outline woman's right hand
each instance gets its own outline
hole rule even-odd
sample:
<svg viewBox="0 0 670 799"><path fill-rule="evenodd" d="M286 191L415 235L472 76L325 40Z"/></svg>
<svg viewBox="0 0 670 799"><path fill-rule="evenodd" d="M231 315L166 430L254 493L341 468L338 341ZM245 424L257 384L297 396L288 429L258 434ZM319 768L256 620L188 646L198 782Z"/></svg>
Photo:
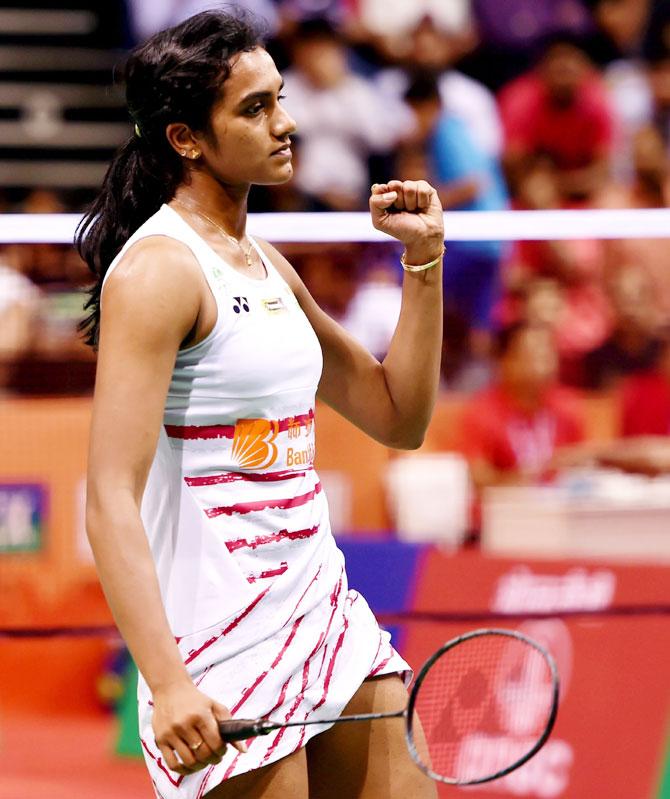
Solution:
<svg viewBox="0 0 670 799"><path fill-rule="evenodd" d="M193 773L209 765L220 762L227 746L221 739L217 722L232 718L229 710L196 688L190 679L153 691L154 705L152 723L155 740L166 764L172 771L183 775ZM247 748L242 740L231 744L241 752L246 752Z"/></svg>

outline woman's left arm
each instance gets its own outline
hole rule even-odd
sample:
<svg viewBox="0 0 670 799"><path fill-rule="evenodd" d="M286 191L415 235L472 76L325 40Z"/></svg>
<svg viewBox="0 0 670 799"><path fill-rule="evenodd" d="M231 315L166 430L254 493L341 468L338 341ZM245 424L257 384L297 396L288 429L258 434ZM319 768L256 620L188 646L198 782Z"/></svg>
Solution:
<svg viewBox="0 0 670 799"><path fill-rule="evenodd" d="M443 250L444 233L442 208L436 190L424 181L392 181L387 184L373 186L370 203L373 225L405 244L405 259L408 264L419 265L438 259L437 265L424 271L404 273L401 313L387 355L381 363L339 325L321 310L291 266L274 248L264 245L276 265L291 287L320 340L324 356L324 368L319 390L320 398L376 440L390 447L410 449L420 447L431 416L438 390L442 334L442 267L440 254Z"/></svg>

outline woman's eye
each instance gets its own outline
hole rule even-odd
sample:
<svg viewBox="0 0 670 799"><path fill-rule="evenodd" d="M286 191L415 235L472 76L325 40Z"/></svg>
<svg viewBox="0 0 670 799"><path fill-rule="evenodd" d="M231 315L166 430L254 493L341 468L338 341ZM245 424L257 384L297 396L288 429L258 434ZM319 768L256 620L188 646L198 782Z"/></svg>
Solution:
<svg viewBox="0 0 670 799"><path fill-rule="evenodd" d="M257 103L248 108L246 113L251 116L257 115L264 107L262 103Z"/></svg>
<svg viewBox="0 0 670 799"><path fill-rule="evenodd" d="M281 100L279 101L286 99L286 95L285 94L282 94L278 95L278 100Z"/></svg>

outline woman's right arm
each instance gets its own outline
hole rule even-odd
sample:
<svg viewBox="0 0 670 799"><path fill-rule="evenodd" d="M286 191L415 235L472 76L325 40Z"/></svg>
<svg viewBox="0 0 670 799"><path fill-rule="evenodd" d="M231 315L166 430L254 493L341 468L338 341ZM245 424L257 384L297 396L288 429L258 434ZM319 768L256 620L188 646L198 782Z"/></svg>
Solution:
<svg viewBox="0 0 670 799"><path fill-rule="evenodd" d="M183 663L164 611L154 564L140 516L141 501L162 422L165 399L179 346L195 325L201 305L203 279L198 265L187 247L162 236L139 241L128 252L109 277L103 291L99 351L89 450L86 517L87 529L102 586L120 632L151 691L154 704L153 725L155 737L168 767L182 774L219 760L224 749L215 720L230 717L227 710L195 688ZM188 746L204 740L195 754Z"/></svg>

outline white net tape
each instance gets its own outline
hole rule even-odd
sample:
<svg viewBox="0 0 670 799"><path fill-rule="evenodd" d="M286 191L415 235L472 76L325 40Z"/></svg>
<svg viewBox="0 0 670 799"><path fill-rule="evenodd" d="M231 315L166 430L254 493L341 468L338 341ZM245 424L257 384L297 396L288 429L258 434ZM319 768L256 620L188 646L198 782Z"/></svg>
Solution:
<svg viewBox="0 0 670 799"><path fill-rule="evenodd" d="M639 210L598 210L445 212L446 241L467 241L496 240L501 241L579 239L670 238L670 209L643 209ZM353 213L274 213L249 215L249 232L273 242L370 242L389 241L389 237L373 229L367 212ZM71 243L81 216L74 214L0 214L0 243Z"/></svg>

